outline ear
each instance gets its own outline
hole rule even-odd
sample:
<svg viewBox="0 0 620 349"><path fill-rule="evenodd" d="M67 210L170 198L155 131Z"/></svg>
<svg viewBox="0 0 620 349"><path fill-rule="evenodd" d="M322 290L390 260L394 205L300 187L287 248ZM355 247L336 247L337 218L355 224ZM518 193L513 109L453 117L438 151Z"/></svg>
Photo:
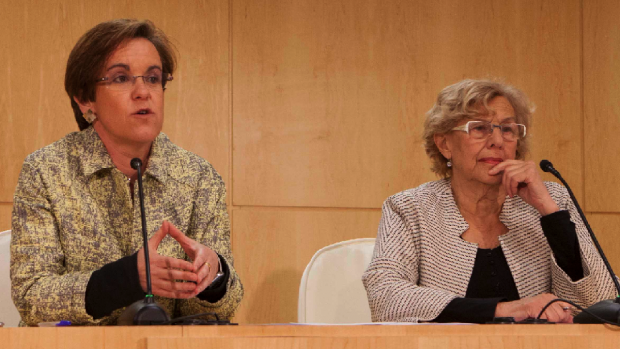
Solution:
<svg viewBox="0 0 620 349"><path fill-rule="evenodd" d="M90 110L94 113L96 114L95 105L95 103L90 101L86 102L83 102L79 100L75 95L73 98L74 100L78 105L80 109L83 114L86 114L88 110Z"/></svg>
<svg viewBox="0 0 620 349"><path fill-rule="evenodd" d="M434 137L434 141L436 145L441 153L446 159L450 159L452 158L450 143L446 134L435 134Z"/></svg>

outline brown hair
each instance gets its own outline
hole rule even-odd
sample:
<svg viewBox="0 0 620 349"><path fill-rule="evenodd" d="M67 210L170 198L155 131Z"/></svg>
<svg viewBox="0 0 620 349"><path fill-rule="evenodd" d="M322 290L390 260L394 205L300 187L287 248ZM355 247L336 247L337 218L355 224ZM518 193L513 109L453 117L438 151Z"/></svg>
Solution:
<svg viewBox="0 0 620 349"><path fill-rule="evenodd" d="M175 71L176 61L174 48L164 33L148 20L140 21L133 19L116 19L98 24L83 35L76 44L70 54L67 63L65 77L65 89L71 100L71 105L74 111L76 121L81 131L90 125L84 118L78 104L74 101L74 97L81 101L95 101L96 95L96 82L104 68L107 60L117 47L127 40L138 38L144 38L150 41L158 51L162 64L163 75L162 84L164 88L168 77Z"/></svg>
<svg viewBox="0 0 620 349"><path fill-rule="evenodd" d="M531 115L534 109L526 95L518 89L510 85L499 82L487 80L464 80L444 88L439 94L435 104L427 113L427 117L424 126L423 140L426 152L432 162L432 171L444 178L449 178L453 172L447 165L447 160L440 152L434 141L434 134L446 134L462 120L468 118L486 114L488 109L488 103L495 97L502 96L508 100L515 112L516 123L524 124L527 130L530 125ZM528 132L525 138L517 140L516 159L523 159L528 152L529 144Z"/></svg>

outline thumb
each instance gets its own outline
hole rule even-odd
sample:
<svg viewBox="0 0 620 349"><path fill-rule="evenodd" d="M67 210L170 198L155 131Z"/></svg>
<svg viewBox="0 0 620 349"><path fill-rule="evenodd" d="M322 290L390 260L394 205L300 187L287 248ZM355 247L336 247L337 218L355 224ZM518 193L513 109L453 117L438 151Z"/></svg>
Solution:
<svg viewBox="0 0 620 349"><path fill-rule="evenodd" d="M162 225L158 231L151 237L148 243L149 243L149 247L150 249L154 249L156 251L159 245L165 236L169 234L169 227L170 225L168 221L163 221Z"/></svg>

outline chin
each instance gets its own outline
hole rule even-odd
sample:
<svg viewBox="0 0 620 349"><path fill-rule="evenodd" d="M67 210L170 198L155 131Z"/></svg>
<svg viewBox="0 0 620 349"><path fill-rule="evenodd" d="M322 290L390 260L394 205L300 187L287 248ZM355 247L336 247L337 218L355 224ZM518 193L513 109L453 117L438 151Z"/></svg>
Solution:
<svg viewBox="0 0 620 349"><path fill-rule="evenodd" d="M137 143L149 143L153 142L160 133L161 129L150 128L146 129L139 129L134 131L127 135L127 138Z"/></svg>

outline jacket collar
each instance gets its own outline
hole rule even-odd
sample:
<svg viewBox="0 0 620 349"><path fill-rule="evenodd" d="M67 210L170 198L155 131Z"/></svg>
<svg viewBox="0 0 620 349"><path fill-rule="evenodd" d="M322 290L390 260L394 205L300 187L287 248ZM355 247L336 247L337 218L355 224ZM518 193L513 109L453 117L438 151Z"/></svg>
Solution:
<svg viewBox="0 0 620 349"><path fill-rule="evenodd" d="M442 206L446 208L448 212L453 212L456 214L449 214L445 217L447 226L452 227L451 232L460 235L469 229L469 225L462 216L458 207L455 201L451 186L451 179L444 179L432 183L436 184L435 191L442 203ZM509 232L519 228L519 215L515 211L523 210L524 206L529 206L518 196L514 198L506 197L499 216L500 221L509 229Z"/></svg>
<svg viewBox="0 0 620 349"><path fill-rule="evenodd" d="M84 176L88 177L102 170L116 168L104 144L92 126L81 132L82 138L78 146L83 149L79 154ZM165 167L166 150L170 142L165 134L160 133L153 142L149 159L145 175L150 175L164 184L167 178Z"/></svg>

